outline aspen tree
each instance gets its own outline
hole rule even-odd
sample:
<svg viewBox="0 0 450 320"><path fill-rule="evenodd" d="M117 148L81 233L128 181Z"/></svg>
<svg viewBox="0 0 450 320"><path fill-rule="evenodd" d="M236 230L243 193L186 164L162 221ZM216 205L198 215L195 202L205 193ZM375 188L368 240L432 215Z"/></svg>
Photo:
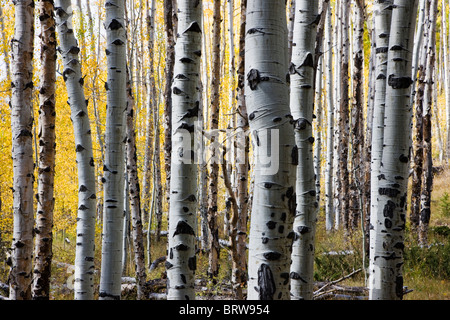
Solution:
<svg viewBox="0 0 450 320"><path fill-rule="evenodd" d="M55 149L55 118L56 114L55 107L56 65L56 34L53 1L46 0L39 2L39 17L41 28L41 60L42 64L41 79L41 83L39 93L40 107L39 112L39 144L40 148L39 152L38 171L38 195L36 221L36 226L35 257L35 261L33 283L33 299L49 299L53 236L52 235L53 223L54 197Z"/></svg>
<svg viewBox="0 0 450 320"><path fill-rule="evenodd" d="M106 13L105 24L107 39L106 55L107 59L107 81L105 85L107 92L107 107L105 137L105 157L103 170L104 174L104 206L101 273L99 295L101 300L119 300L121 293L121 282L123 218L124 201L123 197L124 183L124 157L126 98L126 34L124 20L125 0L108 0L105 4Z"/></svg>
<svg viewBox="0 0 450 320"><path fill-rule="evenodd" d="M33 69L34 7L34 0L19 0L14 2L15 10L15 24L14 33L11 43L11 116L13 176L13 232L11 252L10 289L9 298L15 300L31 300L32 263L33 259L33 236L34 218L33 203L34 197L33 188L34 178L33 171L34 167L33 154L33 117L32 113Z"/></svg>
<svg viewBox="0 0 450 320"><path fill-rule="evenodd" d="M196 267L196 234L195 230L197 206L196 192L197 186L197 165L195 161L195 142L194 138L195 122L198 118L200 103L200 63L202 37L201 18L202 6L201 1L194 1L187 0L178 2L178 37L175 50L174 80L172 90L172 121L173 131L172 142L170 198L168 246L169 251L166 264L168 280L168 292L167 299L172 300L195 300L194 279Z"/></svg>
<svg viewBox="0 0 450 320"><path fill-rule="evenodd" d="M433 80L435 60L436 34L437 0L428 0L429 4L428 37L428 43L426 49L426 76L425 81L426 83L424 95L423 126L423 171L420 202L419 243L425 247L428 243L428 225L430 220L431 208L431 196L433 181L433 172L432 168L433 164L432 153L432 128L431 117L433 101Z"/></svg>
<svg viewBox="0 0 450 320"><path fill-rule="evenodd" d="M59 49L64 66L63 77L65 81L71 109L71 117L74 128L79 189L78 194L77 233L75 259L75 269L74 298L78 300L93 300L94 249L96 201L95 178L95 172L90 124L88 115L87 104L84 93L83 86L84 82L81 71L81 66L78 56L80 50L74 35L72 23L72 8L69 0L56 0L55 4L57 29L59 40Z"/></svg>
<svg viewBox="0 0 450 320"><path fill-rule="evenodd" d="M295 4L296 9L294 27L292 58L289 68L290 78L290 108L294 120L295 138L298 155L297 175L296 186L297 204L293 228L295 234L292 251L291 280L291 299L312 299L313 291L313 270L315 246L315 231L317 207L313 155L313 145L314 141L312 129L314 101L314 54L317 29L318 1L297 0Z"/></svg>
<svg viewBox="0 0 450 320"><path fill-rule="evenodd" d="M212 147L211 154L211 161L209 173L208 189L208 215L209 237L210 248L209 255L209 262L208 273L210 277L218 276L220 251L217 215L218 207L217 203L218 183L220 155L216 154L216 148ZM220 57L221 11L221 0L213 0L213 30L212 53L212 74L210 88L211 86L211 115L210 130L215 133L219 127L220 111L220 70L221 68ZM218 144L219 135L212 133L211 144L213 146Z"/></svg>
<svg viewBox="0 0 450 320"><path fill-rule="evenodd" d="M249 242L248 283L248 299L253 300L289 299L289 283L291 240L299 234L291 232L293 219L295 212L295 166L299 160L294 137L292 118L289 108L289 89L286 75L288 67L286 8L284 0L270 0L266 1L248 0L247 7L245 65L246 81L246 101L255 157L255 174ZM268 149L272 149L268 156Z"/></svg>
<svg viewBox="0 0 450 320"><path fill-rule="evenodd" d="M395 0L393 4L391 25L388 52L388 62L386 72L387 83L385 96L390 98L385 100L385 122L382 155L378 189L378 208L376 219L373 223L375 234L373 245L373 253L370 259L370 265L369 298L373 300L387 299L394 300L403 299L403 278L402 271L404 242L403 242L406 219L407 185L410 159L411 137L411 122L410 95L412 82L411 75L411 56L416 19L418 1L402 0Z"/></svg>

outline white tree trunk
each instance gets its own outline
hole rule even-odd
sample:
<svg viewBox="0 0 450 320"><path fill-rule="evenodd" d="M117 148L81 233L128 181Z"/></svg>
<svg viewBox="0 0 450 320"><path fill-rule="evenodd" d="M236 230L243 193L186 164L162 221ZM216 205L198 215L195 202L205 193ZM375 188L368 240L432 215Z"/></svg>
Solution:
<svg viewBox="0 0 450 320"><path fill-rule="evenodd" d="M126 96L126 35L124 21L124 14L125 0L111 0L105 3L106 12L105 25L107 36L106 40L107 44L106 52L107 58L107 81L105 85L107 92L107 108L105 138L105 143L104 182L104 206L101 273L99 297L103 300L120 300L121 288L122 246L124 200L123 199L124 181L124 152Z"/></svg>
<svg viewBox="0 0 450 320"><path fill-rule="evenodd" d="M325 204L326 230L328 231L332 230L334 222L333 193L333 164L334 156L333 158L334 142L334 102L333 55L332 24L331 20L332 14L331 6L330 6L326 16L325 29L325 55L326 59L325 63L326 81L327 117L327 125L326 156L325 181Z"/></svg>
<svg viewBox="0 0 450 320"><path fill-rule="evenodd" d="M197 166L194 154L197 150L194 138L195 122L198 118L200 102L200 60L202 44L201 27L201 21L202 5L200 0L196 2L188 0L178 2L178 36L175 53L174 80L172 90L172 126L173 130L172 143L169 225L169 234L168 255L166 265L168 280L168 300L195 300L194 279L196 267L195 245L197 202L196 198L197 182Z"/></svg>
<svg viewBox="0 0 450 320"><path fill-rule="evenodd" d="M74 291L76 300L93 300L94 247L96 202L95 179L95 172L90 124L88 116L87 104L83 89L81 67L78 57L79 50L77 42L74 36L72 25L72 9L69 0L57 0L55 4L57 29L60 42L60 47L64 68L63 74L69 98L68 102L71 108L71 117L74 128L76 151L76 157L78 169L78 180L79 190L78 199L77 232L75 266L75 278Z"/></svg>
<svg viewBox="0 0 450 320"><path fill-rule="evenodd" d="M288 67L286 8L284 0L270 0L266 1L248 0L247 5L246 42L245 60L246 80L245 92L256 161L254 169L255 175L249 245L249 262L248 299L253 300L289 299L290 248L292 239L295 235L291 232L293 217L295 213L295 166L298 162L293 130L292 119L289 108L289 98L286 74ZM267 156L269 146L272 152Z"/></svg>
<svg viewBox="0 0 450 320"><path fill-rule="evenodd" d="M291 88L290 93L290 106L295 125L295 139L298 150L298 160L296 185L297 205L293 227L295 234L292 251L291 278L291 298L296 299L312 299L313 291L313 273L315 240L316 208L317 204L316 200L315 179L313 156L313 145L314 141L312 129L314 101L314 53L317 27L318 1L297 0L295 4L296 12L295 16L292 57L292 61L289 68Z"/></svg>
<svg viewBox="0 0 450 320"><path fill-rule="evenodd" d="M411 76L411 70L412 50L417 11L417 0L395 0L392 12L392 18L388 54L386 98L385 103L385 123L383 145L382 164L379 177L378 194L378 209L373 226L375 232L370 267L369 295L371 300L387 299L394 300L403 299L403 277L402 272L404 243L403 239L406 220L407 187L410 159L411 137L411 124L410 93L412 81Z"/></svg>
<svg viewBox="0 0 450 320"><path fill-rule="evenodd" d="M33 75L33 66L32 61L33 57L34 17L34 0L20 0L15 2L15 26L14 35L11 42L11 119L12 141L13 179L13 234L11 251L10 290L10 299L17 300L27 300L31 298L32 265L33 257L33 237L34 217L33 202L34 198L33 187L34 178L33 145L33 135L32 131L33 121L32 109Z"/></svg>

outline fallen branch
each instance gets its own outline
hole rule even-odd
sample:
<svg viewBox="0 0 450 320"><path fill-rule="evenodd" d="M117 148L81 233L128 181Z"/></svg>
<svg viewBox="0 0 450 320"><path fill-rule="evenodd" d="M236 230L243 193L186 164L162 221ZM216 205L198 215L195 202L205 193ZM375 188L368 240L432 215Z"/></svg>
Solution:
<svg viewBox="0 0 450 320"><path fill-rule="evenodd" d="M362 269L360 268L345 276L341 278L327 283L320 288L314 292L314 295L316 295L326 288L330 286L332 286L347 279L360 272Z"/></svg>

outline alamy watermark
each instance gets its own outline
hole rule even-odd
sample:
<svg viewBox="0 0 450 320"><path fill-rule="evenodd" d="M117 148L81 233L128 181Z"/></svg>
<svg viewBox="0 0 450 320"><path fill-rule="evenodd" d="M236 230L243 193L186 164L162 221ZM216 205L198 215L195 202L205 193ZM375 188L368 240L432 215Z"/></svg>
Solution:
<svg viewBox="0 0 450 320"><path fill-rule="evenodd" d="M204 165L214 163L219 164L223 164L225 159L226 163L245 164L245 158L241 155L245 155L246 141L251 136L254 148L258 148L258 152L255 152L255 163L260 164L264 169L264 174L271 175L276 174L279 169L279 154L280 138L278 129L264 129L257 131L250 132L249 130L244 131L242 128L207 130L203 129L202 122L196 121L192 127L185 126L173 130L172 144L178 161L185 164L193 164Z"/></svg>

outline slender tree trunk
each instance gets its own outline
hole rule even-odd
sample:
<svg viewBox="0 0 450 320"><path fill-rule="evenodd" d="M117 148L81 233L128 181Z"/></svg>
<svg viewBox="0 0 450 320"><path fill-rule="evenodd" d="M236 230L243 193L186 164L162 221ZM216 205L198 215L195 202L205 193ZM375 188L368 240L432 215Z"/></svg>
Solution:
<svg viewBox="0 0 450 320"><path fill-rule="evenodd" d="M339 131L338 158L340 186L339 196L341 219L344 229L348 231L349 213L349 172L348 168L349 136L349 74L349 45L350 45L348 32L349 20L350 0L341 0L341 25L342 31L341 35L342 51L340 63L340 96L338 120L339 124Z"/></svg>
<svg viewBox="0 0 450 320"><path fill-rule="evenodd" d="M325 55L326 59L325 63L326 81L327 117L327 125L326 156L325 181L325 204L326 230L328 231L332 230L334 221L333 194L333 172L334 128L334 110L333 65L333 54L332 31L332 24L331 20L332 14L331 5L327 12L325 28L325 42L326 46Z"/></svg>
<svg viewBox="0 0 450 320"><path fill-rule="evenodd" d="M376 0L374 8L374 41L376 45L375 50L371 53L374 55L375 65L374 103L374 107L372 124L373 128L372 132L371 151L371 177L370 175L371 190L370 199L371 203L369 237L370 276L373 276L375 247L374 246L378 232L377 214L378 210L378 185L381 167L381 160L383 151L384 122L387 76L387 62L389 46L390 27L391 23L393 1Z"/></svg>
<svg viewBox="0 0 450 320"><path fill-rule="evenodd" d="M31 300L32 263L33 259L33 232L34 222L33 201L34 197L33 188L34 177L33 172L34 167L33 156L33 136L32 132L33 120L32 110L33 74L33 65L34 11L34 0L20 0L15 2L15 29L11 44L11 119L12 141L13 179L13 233L11 259L12 264L9 277L10 287L10 299L17 300Z"/></svg>
<svg viewBox="0 0 450 320"><path fill-rule="evenodd" d="M87 106L84 93L81 66L78 59L79 48L72 29L72 10L69 0L55 0L57 30L60 42L60 47L64 68L63 74L69 98L68 102L71 108L71 117L74 128L76 151L76 158L78 170L78 183L79 187L78 200L77 233L75 260L75 286L74 291L76 300L93 300L93 284L94 261L96 200L95 179L95 172L90 125Z"/></svg>
<svg viewBox="0 0 450 320"><path fill-rule="evenodd" d="M141 196L143 207L143 222L152 223L149 219L150 195L152 165L153 151L154 153L153 143L153 139L160 139L154 134L155 128L153 125L153 116L157 98L156 94L155 71L153 66L155 53L154 49L155 35L156 0L147 0L147 13L146 18L148 37L147 45L149 56L149 67L147 73L147 90L146 113L145 144L143 178L143 188Z"/></svg>
<svg viewBox="0 0 450 320"><path fill-rule="evenodd" d="M53 222L54 198L55 148L55 118L56 114L55 107L56 67L56 45L55 20L53 10L53 1L39 1L39 18L41 25L41 60L42 64L41 79L41 83L39 93L40 107L39 114L39 141L38 182L36 225L35 255L33 276L33 291L32 295L34 300L48 300L50 291L50 282L52 255L52 246L53 238L52 234Z"/></svg>
<svg viewBox="0 0 450 320"><path fill-rule="evenodd" d="M362 209L360 205L363 185L365 185L363 172L364 160L363 156L364 144L364 121L363 116L364 94L364 52L363 48L364 24L364 0L355 0L353 20L353 68L352 72L353 88L353 92L351 114L351 143L351 157L352 166L350 190L350 199L349 203L350 211L350 227L354 229L358 228L359 219L361 219Z"/></svg>
<svg viewBox="0 0 450 320"><path fill-rule="evenodd" d="M210 239L209 264L208 273L210 277L214 277L218 275L219 267L219 262L220 252L217 216L218 205L217 203L219 164L221 155L217 153L215 146L219 143L219 134L213 134L211 141L211 162L209 174L208 213L208 222ZM213 5L213 32L212 55L211 99L211 119L210 128L211 132L216 132L219 127L220 107L220 52L221 14L221 0L214 0Z"/></svg>
<svg viewBox="0 0 450 320"><path fill-rule="evenodd" d="M411 71L412 49L417 11L417 1L395 0L392 11L392 19L388 52L387 81L385 107L385 122L382 161L383 165L380 170L378 190L378 209L376 221L373 254L371 258L371 279L369 283L369 289L370 299L375 300L385 299L396 300L403 298L403 277L402 272L404 243L403 239L406 220L407 187L410 159L411 137L410 129L411 123L410 95L412 82Z"/></svg>
<svg viewBox="0 0 450 320"><path fill-rule="evenodd" d="M428 42L426 50L426 83L424 95L423 126L423 171L421 191L420 204L419 242L423 246L427 245L428 241L428 227L430 219L431 209L431 197L433 181L433 172L432 168L433 164L432 153L432 125L431 121L433 100L433 80L435 60L436 32L437 0L429 0L429 5L428 38Z"/></svg>
<svg viewBox="0 0 450 320"><path fill-rule="evenodd" d="M314 101L314 53L317 29L318 1L297 0L295 5L296 9L293 40L292 61L289 68L291 88L290 93L290 107L294 120L295 138L298 156L296 191L297 196L296 200L297 204L293 228L298 236L294 238L292 253L291 276L291 292L291 298L296 299L312 299L313 291L313 272L315 240L316 208L318 204L316 200L315 179L313 156L313 145L314 141L312 129Z"/></svg>
<svg viewBox="0 0 450 320"><path fill-rule="evenodd" d="M126 92L126 33L124 21L125 0L111 0L105 4L106 12L105 24L107 36L107 46L106 50L108 69L106 86L107 92L107 107L105 141L105 160L103 169L104 173L104 211L103 224L102 259L99 297L103 300L119 300L121 293L122 238L123 228L123 216L124 204L123 200L124 180L124 159Z"/></svg>
<svg viewBox="0 0 450 320"><path fill-rule="evenodd" d="M173 107L172 111L173 127L171 167L172 171L169 219L169 252L166 264L168 279L168 300L190 300L195 299L194 284L194 278L196 267L195 229L197 206L196 194L197 182L197 165L195 159L196 150L194 137L195 123L198 119L200 91L199 87L200 81L201 31L201 18L202 6L201 1L197 2L186 0L178 3L178 33L179 37L175 49L175 64L174 71L175 75L172 92Z"/></svg>
<svg viewBox="0 0 450 320"><path fill-rule="evenodd" d="M173 0L164 0L164 18L166 38L166 51L165 82L164 97L165 104L164 111L164 155L166 179L166 198L170 211L170 188L171 170L170 165L171 165L172 131L172 92L171 94L175 59L175 54L174 50L175 44L174 30L177 30L174 26L173 15L174 10L173 5ZM160 241L161 224L159 220L156 226L156 241Z"/></svg>
<svg viewBox="0 0 450 320"><path fill-rule="evenodd" d="M246 13L247 0L241 0L240 15L239 53L237 63L237 73L238 77L236 90L237 96L236 117L237 131L236 138L238 146L236 157L236 175L237 183L236 194L238 213L235 229L232 230L231 236L236 238L236 249L238 256L233 259L232 279L236 294L236 299L242 299L242 288L246 286L247 280L247 256L246 252L247 234L248 206L249 197L248 192L248 188L249 148L249 138L248 133L249 125L245 97L245 43Z"/></svg>
<svg viewBox="0 0 450 320"><path fill-rule="evenodd" d="M293 219L295 212L295 166L298 161L292 122L289 107L289 89L286 77L288 66L286 9L284 0L270 0L266 1L248 0L247 5L246 48L245 66L246 74L246 98L256 162L254 169L255 175L249 245L249 262L248 299L270 300L275 299L289 299L289 288L290 256L292 239L301 236L296 232L291 232ZM271 152L266 154L270 146Z"/></svg>
<svg viewBox="0 0 450 320"><path fill-rule="evenodd" d="M128 81L127 88L127 113L126 130L127 140L126 144L127 160L127 171L129 195L131 221L135 268L137 284L137 299L140 300L144 298L145 292L146 273L145 270L145 254L144 245L143 226L141 216L141 209L140 188L138 176L137 151L136 146L136 135L134 121L135 109L130 80Z"/></svg>

